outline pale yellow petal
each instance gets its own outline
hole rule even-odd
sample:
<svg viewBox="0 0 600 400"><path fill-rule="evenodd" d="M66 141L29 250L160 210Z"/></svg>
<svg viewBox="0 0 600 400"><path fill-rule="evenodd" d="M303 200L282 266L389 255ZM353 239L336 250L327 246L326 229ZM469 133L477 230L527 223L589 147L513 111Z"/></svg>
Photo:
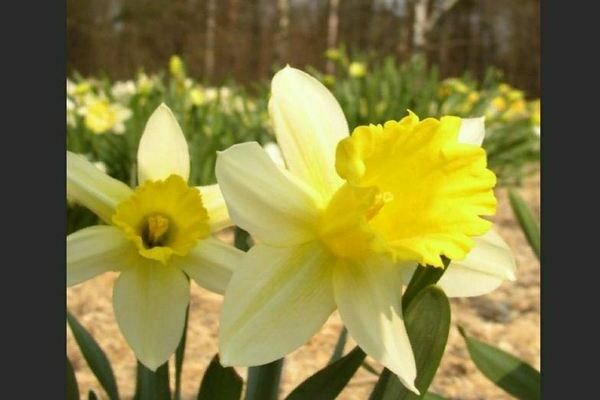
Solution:
<svg viewBox="0 0 600 400"><path fill-rule="evenodd" d="M174 265L178 266L182 269L201 286L216 293L223 294L230 280L232 273L241 263L244 252L230 245L228 245L214 238L210 237L200 241L185 257L174 260Z"/></svg>
<svg viewBox="0 0 600 400"><path fill-rule="evenodd" d="M299 70L288 66L277 73L272 80L271 88L272 94L269 104L269 109L278 143L288 167L292 173L318 190L324 198L328 198L342 182L335 170L335 155L338 142L349 135L349 128L341 107L330 91L315 78Z"/></svg>
<svg viewBox="0 0 600 400"><path fill-rule="evenodd" d="M239 226L264 243L275 245L289 245L307 242L315 237L314 229L318 216L317 204L314 196L305 185L278 167L274 163L256 142L249 142L235 145L224 151L218 153L216 165L216 176L233 221Z"/></svg>
<svg viewBox="0 0 600 400"><path fill-rule="evenodd" d="M163 180L172 174L177 174L187 181L189 176L190 166L190 159L186 139L175 117L171 111L165 104L161 104L149 118L139 144L137 157L138 165L138 185L147 180Z"/></svg>
<svg viewBox="0 0 600 400"><path fill-rule="evenodd" d="M492 230L483 236L475 238L475 246L464 260L453 261L438 283L449 297L467 297L483 295L496 289L504 280L515 280L516 263L511 251L507 244L495 231Z"/></svg>
<svg viewBox="0 0 600 400"><path fill-rule="evenodd" d="M458 141L462 143L471 144L481 146L485 136L485 117L479 117L477 118L462 118L458 137Z"/></svg>
<svg viewBox="0 0 600 400"><path fill-rule="evenodd" d="M119 271L128 267L135 250L133 245L118 228L111 226L98 225L82 229L67 236L67 285L71 286L87 280L107 271Z"/></svg>
<svg viewBox="0 0 600 400"><path fill-rule="evenodd" d="M360 262L349 262L339 261L334 270L334 289L336 303L342 319L350 334L363 350L398 376L402 383L413 392L419 393L414 384L416 376L416 366L411 346L404 323L401 298L402 288L402 269L385 259L373 257Z"/></svg>
<svg viewBox="0 0 600 400"><path fill-rule="evenodd" d="M219 352L222 365L248 366L264 364L282 357L306 343L321 327L335 308L331 284L331 275L332 259L316 242L300 246L284 248L277 248L259 244L250 249L241 266L234 274L226 293L221 315L219 343Z"/></svg>
<svg viewBox="0 0 600 400"><path fill-rule="evenodd" d="M209 219L209 223L212 233L233 225L227 209L227 207L221 191L218 184L214 184L212 185L202 186L196 187L201 193L203 203L208 213Z"/></svg>
<svg viewBox="0 0 600 400"><path fill-rule="evenodd" d="M117 205L122 201L130 196L134 192L126 184L111 177L101 171L84 157L80 155L67 151L67 196L73 200L88 208L101 218L105 222L109 223Z"/></svg>
<svg viewBox="0 0 600 400"><path fill-rule="evenodd" d="M153 371L166 362L174 352L182 336L185 322L185 313L189 300L189 283L182 271L169 265L163 265L158 262L140 258L138 265L123 272L115 283L113 295L113 305L116 319L123 335L140 362Z"/></svg>

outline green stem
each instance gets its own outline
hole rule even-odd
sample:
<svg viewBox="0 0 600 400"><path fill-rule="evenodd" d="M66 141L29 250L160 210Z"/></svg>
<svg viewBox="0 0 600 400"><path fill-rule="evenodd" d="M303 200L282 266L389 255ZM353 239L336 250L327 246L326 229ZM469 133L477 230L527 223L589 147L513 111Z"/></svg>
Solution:
<svg viewBox="0 0 600 400"><path fill-rule="evenodd" d="M133 400L170 400L169 371L168 362L159 367L155 372L151 371L138 361L137 366L136 389Z"/></svg>
<svg viewBox="0 0 600 400"><path fill-rule="evenodd" d="M277 400L278 396L280 379L284 362L283 358L267 364L249 368L248 371L247 387L245 400Z"/></svg>

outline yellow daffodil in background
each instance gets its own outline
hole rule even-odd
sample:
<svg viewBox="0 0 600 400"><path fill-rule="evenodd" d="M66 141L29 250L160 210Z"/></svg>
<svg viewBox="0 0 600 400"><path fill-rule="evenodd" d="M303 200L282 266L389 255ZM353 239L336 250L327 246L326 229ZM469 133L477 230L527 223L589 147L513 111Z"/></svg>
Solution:
<svg viewBox="0 0 600 400"><path fill-rule="evenodd" d="M232 269L237 266L242 252L213 238L210 234L231 224L219 186L189 187L187 183L190 167L188 147L180 127L168 107L161 105L151 116L140 141L138 153L138 187L133 189L103 173L81 155L67 152L67 196L92 210L107 224L85 228L67 236L67 285L74 285L107 271L120 271L114 287L113 302L115 316L122 333L141 363L153 371L167 360L175 350L183 333L185 313L189 298L189 283L186 275L208 290L222 294L230 278Z"/></svg>
<svg viewBox="0 0 600 400"><path fill-rule="evenodd" d="M416 366L404 324L401 306L402 289L419 263L442 267L442 255L452 259L451 264L439 283L449 296L471 296L484 294L496 288L506 279L514 279L514 260L505 242L490 229L491 223L479 216L494 214L497 203L492 190L496 182L494 174L486 168L486 153L480 146L484 136L483 119L462 120L456 117L430 118L422 120L412 113L401 120L356 128L351 136L341 108L331 93L318 81L302 71L287 67L273 77L269 110L287 169L277 165L258 144L253 142L234 145L218 155L216 174L233 221L252 235L256 242L233 275L225 296L220 323L220 360L225 365L245 366L265 364L286 355L306 342L337 308L351 335L364 351L395 373L408 388L415 392Z"/></svg>
<svg viewBox="0 0 600 400"><path fill-rule="evenodd" d="M176 55L174 55L170 57L169 64L169 70L172 76L178 79L182 79L186 76L184 63L180 57Z"/></svg>
<svg viewBox="0 0 600 400"><path fill-rule="evenodd" d="M534 132L539 138L541 133L541 104L539 99L529 102L528 106L531 114L530 118L531 122L534 126Z"/></svg>
<svg viewBox="0 0 600 400"><path fill-rule="evenodd" d="M349 75L352 77L357 78L361 78L365 76L367 71L367 68L365 64L360 62L352 62L349 67Z"/></svg>
<svg viewBox="0 0 600 400"><path fill-rule="evenodd" d="M86 98L85 102L80 111L84 116L84 125L95 134L103 134L108 132L112 132L116 134L123 134L125 130L124 122L132 116L131 110L117 103L111 103L108 99L103 96L97 96L91 95Z"/></svg>
<svg viewBox="0 0 600 400"><path fill-rule="evenodd" d="M190 104L197 107L202 105L205 101L205 98L203 90L200 86L196 86L190 90L188 96Z"/></svg>

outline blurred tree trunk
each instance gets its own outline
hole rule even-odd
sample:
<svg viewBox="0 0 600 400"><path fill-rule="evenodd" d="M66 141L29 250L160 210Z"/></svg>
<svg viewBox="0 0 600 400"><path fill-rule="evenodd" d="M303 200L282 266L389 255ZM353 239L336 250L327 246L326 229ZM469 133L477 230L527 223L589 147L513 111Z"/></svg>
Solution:
<svg viewBox="0 0 600 400"><path fill-rule="evenodd" d="M204 60L205 62L205 78L209 83L212 78L214 73L215 57L215 42L216 20L216 7L217 5L216 0L207 0L206 40Z"/></svg>
<svg viewBox="0 0 600 400"><path fill-rule="evenodd" d="M288 59L289 31L289 25L290 21L289 12L289 0L277 0L278 20L278 28L275 43L275 62L278 64L283 64L287 63Z"/></svg>
<svg viewBox="0 0 600 400"><path fill-rule="evenodd" d="M236 46L239 42L239 0L229 0L229 5L227 15L227 40L230 49L236 49ZM241 66L240 58L243 53L240 51L233 50L228 54L231 61L231 70L236 74L243 73L243 71L237 71Z"/></svg>
<svg viewBox="0 0 600 400"><path fill-rule="evenodd" d="M427 12L428 0L415 0L413 7L413 23L412 44L413 54L423 54L426 46L426 40Z"/></svg>
<svg viewBox="0 0 600 400"><path fill-rule="evenodd" d="M327 24L327 48L330 49L336 47L338 38L339 16L339 0L329 0L329 8ZM326 69L327 73L331 74L335 74L335 65L334 61L327 59Z"/></svg>
<svg viewBox="0 0 600 400"><path fill-rule="evenodd" d="M428 0L413 0L413 25L412 44L414 54L424 54L428 44L427 36L436 26L440 19L456 5L459 0L446 0L439 4L431 5Z"/></svg>

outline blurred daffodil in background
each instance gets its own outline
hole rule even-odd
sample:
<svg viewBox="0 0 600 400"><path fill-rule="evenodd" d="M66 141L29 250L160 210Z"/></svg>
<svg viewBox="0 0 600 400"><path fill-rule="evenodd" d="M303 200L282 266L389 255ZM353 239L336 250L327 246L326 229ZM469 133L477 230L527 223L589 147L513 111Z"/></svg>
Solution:
<svg viewBox="0 0 600 400"><path fill-rule="evenodd" d="M173 354L183 333L186 309L189 301L189 277L205 288L217 293L223 293L233 270L239 263L242 252L215 239L210 234L231 224L227 210L218 186L190 187L187 182L190 170L190 160L186 140L175 118L167 106L161 104L150 117L140 141L137 156L138 186L134 189L107 175L81 155L67 152L67 197L89 208L107 225L88 226L67 236L67 284L71 286L85 281L107 271L120 271L114 287L113 302L115 316L122 333L141 363L154 371Z"/></svg>
<svg viewBox="0 0 600 400"><path fill-rule="evenodd" d="M367 68L365 64L361 62L352 62L349 67L349 75L354 78L361 78L365 76L367 72Z"/></svg>
<svg viewBox="0 0 600 400"><path fill-rule="evenodd" d="M350 334L363 350L397 375L406 387L415 392L416 366L403 320L401 304L402 289L419 263L443 267L443 256L453 260L439 283L449 296L471 296L484 294L496 288L506 279L514 279L514 260L508 246L491 228L491 223L480 216L495 214L496 200L492 190L496 182L495 176L486 166L486 153L480 146L485 133L483 119L464 119L449 117L419 119L413 112L399 121L390 121L382 125L358 126L350 137L348 124L340 106L332 94L312 76L287 66L273 77L269 110L286 167L276 162L256 143L237 144L218 154L216 175L233 221L252 235L257 243L244 257L241 266L234 272L225 296L220 323L220 359L224 365L247 366L264 364L282 357L304 344L337 308Z"/></svg>
<svg viewBox="0 0 600 400"><path fill-rule="evenodd" d="M132 116L131 110L118 103L113 103L103 96L88 95L85 100L79 112L84 115L84 125L95 134L101 134L109 132L117 134L123 134L125 130L124 122Z"/></svg>

